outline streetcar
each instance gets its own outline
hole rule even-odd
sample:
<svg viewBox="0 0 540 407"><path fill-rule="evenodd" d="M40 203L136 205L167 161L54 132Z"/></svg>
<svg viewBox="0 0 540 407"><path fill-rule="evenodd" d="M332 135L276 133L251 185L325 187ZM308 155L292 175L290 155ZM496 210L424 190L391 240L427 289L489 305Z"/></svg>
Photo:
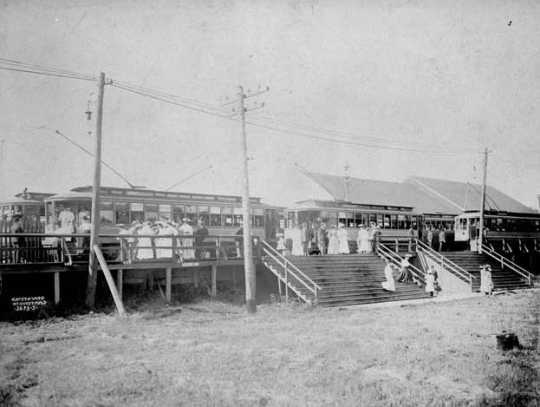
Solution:
<svg viewBox="0 0 540 407"><path fill-rule="evenodd" d="M540 214L512 214L500 212L487 212L484 216L484 228L487 238L496 239L540 239ZM462 214L455 217L455 241L469 241L471 237L476 235L480 222L480 213L476 211Z"/></svg>
<svg viewBox="0 0 540 407"><path fill-rule="evenodd" d="M100 187L100 206L99 215L102 234L114 233L136 221L161 221L181 223L186 217L194 226L199 219L207 226L210 235L231 236L238 233L243 223L241 196L163 191L137 188ZM45 199L45 216L47 224L51 226L53 230L59 226L60 218L71 212L75 231L81 226L84 218L90 216L92 200L92 186L82 186L73 188L67 192L54 195ZM265 239L274 238L275 226L279 208L262 203L260 198L250 197L252 235Z"/></svg>

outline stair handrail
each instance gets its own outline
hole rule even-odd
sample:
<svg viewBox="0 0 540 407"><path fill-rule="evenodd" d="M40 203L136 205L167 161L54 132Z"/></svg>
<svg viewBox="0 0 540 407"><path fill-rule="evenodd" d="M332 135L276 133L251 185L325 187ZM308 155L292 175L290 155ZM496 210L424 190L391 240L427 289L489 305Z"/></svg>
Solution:
<svg viewBox="0 0 540 407"><path fill-rule="evenodd" d="M528 282L532 286L533 274L528 271L514 262L492 249L484 243L482 243L482 253L484 253L501 264L501 270L505 266L511 270L525 278Z"/></svg>
<svg viewBox="0 0 540 407"><path fill-rule="evenodd" d="M377 244L377 254L384 258L389 260L395 264L400 266L403 259L401 256L382 243ZM423 283L425 283L425 279L424 274L422 271L412 264L410 264L410 269L413 275L414 275Z"/></svg>
<svg viewBox="0 0 540 407"><path fill-rule="evenodd" d="M299 281L318 299L318 291L322 289L321 287L306 274L303 272L293 263L283 255L280 253L265 240L262 240L262 244L264 252L285 269L295 278ZM303 278L298 277L299 274Z"/></svg>
<svg viewBox="0 0 540 407"><path fill-rule="evenodd" d="M268 258L272 259L276 264L283 268L283 271L278 271L273 268L272 264L267 265L267 268L281 281L285 284L285 293L287 303L288 301L288 290L290 289L297 294L297 296L301 298L308 303L312 302L302 291L298 289L295 285L291 284L291 276L297 281L305 288L315 296L316 295L313 291L311 287L296 275L292 273L290 273L285 264L279 260L276 256L269 251L267 249L263 248L264 255ZM263 264L265 261L263 258Z"/></svg>
<svg viewBox="0 0 540 407"><path fill-rule="evenodd" d="M446 266L452 273L456 274L467 281L471 286L473 281L476 277L457 264L451 260L445 257L426 244L420 240L416 239L416 248L426 255L430 256L434 260L440 262L443 267Z"/></svg>

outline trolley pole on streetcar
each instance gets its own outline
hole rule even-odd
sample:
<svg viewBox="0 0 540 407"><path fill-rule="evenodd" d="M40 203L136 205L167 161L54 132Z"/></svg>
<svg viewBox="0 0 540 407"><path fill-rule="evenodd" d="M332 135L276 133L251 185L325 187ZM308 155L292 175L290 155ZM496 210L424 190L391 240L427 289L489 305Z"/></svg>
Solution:
<svg viewBox="0 0 540 407"><path fill-rule="evenodd" d="M99 77L98 86L98 93L96 119L96 130L95 151L94 172L92 193L91 224L90 244L89 255L89 271L86 296L86 305L93 309L95 305L95 300L97 277L97 261L93 247L97 244L100 231L100 195L101 173L102 132L103 106L105 79L105 74L102 72Z"/></svg>
<svg viewBox="0 0 540 407"><path fill-rule="evenodd" d="M484 215L486 196L486 189L487 171L488 155L488 151L487 146L484 151L483 166L483 171L482 192L481 197L480 216L478 236L478 253L482 253L482 247L484 235Z"/></svg>
<svg viewBox="0 0 540 407"><path fill-rule="evenodd" d="M245 104L246 96L242 86L239 86L239 105L241 122L242 138L243 183L242 188L243 229L244 261L246 306L248 313L256 313L256 276L252 253L251 218L251 208L249 194L249 173L248 166L247 143L245 116L246 111Z"/></svg>

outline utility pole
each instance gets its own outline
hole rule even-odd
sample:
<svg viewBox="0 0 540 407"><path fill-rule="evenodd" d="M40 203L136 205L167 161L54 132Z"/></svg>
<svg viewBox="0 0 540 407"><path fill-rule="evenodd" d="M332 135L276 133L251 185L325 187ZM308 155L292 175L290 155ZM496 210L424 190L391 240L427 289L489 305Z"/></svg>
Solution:
<svg viewBox="0 0 540 407"><path fill-rule="evenodd" d="M87 287L86 304L89 308L94 308L95 304L95 300L97 277L97 260L94 251L94 245L98 244L100 228L100 195L101 173L102 132L103 106L105 79L105 74L102 72L99 77L98 86L98 94L96 118L96 133L94 170L92 206L91 211L91 231L90 240L89 263L89 271Z"/></svg>
<svg viewBox="0 0 540 407"><path fill-rule="evenodd" d="M4 162L5 148L5 141L4 139L0 139L0 197L5 198L4 194L5 192L6 186L4 182L5 178L4 174L5 174L4 168L5 168Z"/></svg>
<svg viewBox="0 0 540 407"><path fill-rule="evenodd" d="M488 153L488 148L486 147L484 151L483 166L483 173L482 190L480 212L480 217L478 237L478 252L482 254L482 249L484 230L484 215L486 196L486 185L487 175Z"/></svg>
<svg viewBox="0 0 540 407"><path fill-rule="evenodd" d="M249 177L247 147L247 141L245 117L246 110L245 105L246 96L241 85L239 88L239 102L242 136L242 150L243 172L242 204L243 214L243 229L244 261L246 306L248 313L256 313L256 274L252 254L251 218L250 200L249 193Z"/></svg>

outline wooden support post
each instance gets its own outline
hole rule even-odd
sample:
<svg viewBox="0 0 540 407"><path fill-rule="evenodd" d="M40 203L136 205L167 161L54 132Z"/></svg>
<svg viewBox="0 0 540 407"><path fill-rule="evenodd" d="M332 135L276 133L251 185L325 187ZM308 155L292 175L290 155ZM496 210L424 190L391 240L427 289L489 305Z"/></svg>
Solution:
<svg viewBox="0 0 540 407"><path fill-rule="evenodd" d="M281 282L280 278L276 276L278 284L278 290L280 302L281 302L282 294Z"/></svg>
<svg viewBox="0 0 540 407"><path fill-rule="evenodd" d="M212 281L211 295L212 297L216 297L217 293L217 265L212 265L212 269L211 273Z"/></svg>
<svg viewBox="0 0 540 407"><path fill-rule="evenodd" d="M109 269L101 251L98 245L94 245L93 248L97 259L101 267L107 283L111 293L117 309L120 316L125 316L125 310L122 301L119 296L113 279Z"/></svg>
<svg viewBox="0 0 540 407"><path fill-rule="evenodd" d="M54 275L54 302L55 304L59 304L60 300L60 277L59 272L55 272Z"/></svg>
<svg viewBox="0 0 540 407"><path fill-rule="evenodd" d="M171 301L172 272L172 268L170 267L166 269L166 292L165 297L166 295L166 301L170 303Z"/></svg>
<svg viewBox="0 0 540 407"><path fill-rule="evenodd" d="M121 299L123 298L123 270L121 269L120 268L117 272L117 288L120 300Z"/></svg>

